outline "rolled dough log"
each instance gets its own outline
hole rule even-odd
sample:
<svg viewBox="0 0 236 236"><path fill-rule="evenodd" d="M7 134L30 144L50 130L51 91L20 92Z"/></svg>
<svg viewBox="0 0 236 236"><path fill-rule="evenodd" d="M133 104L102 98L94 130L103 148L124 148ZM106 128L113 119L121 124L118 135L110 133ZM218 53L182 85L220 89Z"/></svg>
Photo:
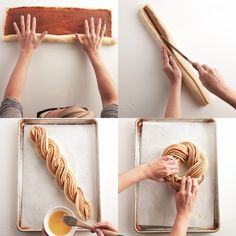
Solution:
<svg viewBox="0 0 236 236"><path fill-rule="evenodd" d="M95 23L101 18L103 22L106 21L107 28L105 36L103 40L103 45L113 45L117 43L112 37L112 14L111 10L105 9L95 9L73 8L51 7L19 7L17 8L9 8L6 12L4 28L4 32L3 41L10 42L17 41L17 37L13 25L13 21L20 25L20 16L23 15L31 14L31 16L37 18L37 33L41 33L47 31L48 33L45 38L43 42L71 43L75 42L75 33L84 34L84 23L85 19L89 19L90 17L94 17Z"/></svg>
<svg viewBox="0 0 236 236"><path fill-rule="evenodd" d="M179 67L182 73L184 82L194 97L200 105L204 106L208 104L209 104L209 93L203 86L200 81L198 77L194 72L192 66L181 56L171 48L167 45L161 37L162 34L171 44L175 46L175 45L170 34L167 30L163 23L154 11L148 4L140 9L139 10L139 15L143 23L149 31L152 36L157 44L161 46L165 47L169 54L172 55Z"/></svg>

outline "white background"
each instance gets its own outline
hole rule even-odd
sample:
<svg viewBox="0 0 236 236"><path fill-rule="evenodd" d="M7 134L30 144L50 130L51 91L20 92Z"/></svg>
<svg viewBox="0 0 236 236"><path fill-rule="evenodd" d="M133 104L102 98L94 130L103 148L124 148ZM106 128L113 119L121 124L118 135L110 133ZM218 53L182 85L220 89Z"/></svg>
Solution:
<svg viewBox="0 0 236 236"><path fill-rule="evenodd" d="M78 45L74 44L45 44L39 46L33 56L28 73L23 101L24 113L24 117L35 117L37 111L51 107L65 106L70 105L79 105L86 106L91 110L99 117L102 108L96 82L96 78L91 65L86 55ZM36 1L30 0L24 0L20 1L14 0L2 0L0 11L0 34L2 37L3 31L3 23L6 7L29 6L60 6L73 7L96 8L107 8L112 9L113 19L113 36L117 39L117 0L69 0L40 0ZM19 52L19 47L18 43L8 43L0 41L0 97L3 97L8 80L16 62ZM117 46L110 46L102 47L101 52L103 58L114 80L117 80Z"/></svg>
<svg viewBox="0 0 236 236"><path fill-rule="evenodd" d="M1 133L5 135L0 135L0 147L1 153L0 160L2 164L0 166L0 177L2 181L0 195L0 209L4 216L1 218L0 225L0 235L7 235L11 236L20 235L41 235L41 233L23 233L17 230L16 226L17 206L17 149L18 127L18 119L1 119L0 126ZM118 173L117 158L118 152L117 148L118 138L118 124L116 119L98 119L98 131L100 163L101 198L102 220L109 221L115 225L118 225L118 208L117 179ZM92 234L84 232L79 234L84 236ZM107 140L109 140L109 145L107 145Z"/></svg>
<svg viewBox="0 0 236 236"><path fill-rule="evenodd" d="M235 1L231 0L227 1L213 0L179 0L175 1L167 0L137 0L133 1L119 0L119 100L120 108L119 113L121 117L150 117L163 116L165 109L168 95L169 81L162 71L162 63L159 48L139 18L138 13L138 9L148 3L154 8L169 30L178 48L191 59L201 63L210 65L218 69L230 86L236 89L236 82L235 78L236 74L236 24ZM207 117L211 116L220 117L230 117L235 116L235 110L214 96L211 104L206 107L200 107L185 88L183 90L183 117Z"/></svg>
<svg viewBox="0 0 236 236"><path fill-rule="evenodd" d="M235 231L234 209L236 209L236 204L235 200L236 198L235 183L236 179L235 172L236 161L235 154L235 138L229 135L236 133L236 119L216 119L217 125L218 158L219 184L220 221L221 221L220 231L214 234L197 234L200 236L213 235L217 236L230 235ZM135 156L135 119L119 119L119 172L121 173L134 167L135 160L134 156ZM120 232L124 232L128 235L136 236L141 235L134 232L134 186L133 186L119 194L119 228ZM148 236L150 234L141 234L144 236ZM191 236L196 234L187 234Z"/></svg>

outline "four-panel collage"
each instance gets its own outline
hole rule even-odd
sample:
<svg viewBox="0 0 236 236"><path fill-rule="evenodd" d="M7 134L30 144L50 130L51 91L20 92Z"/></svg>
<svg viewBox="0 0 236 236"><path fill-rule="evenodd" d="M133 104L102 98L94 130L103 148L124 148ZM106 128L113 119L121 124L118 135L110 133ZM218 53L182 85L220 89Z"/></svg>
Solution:
<svg viewBox="0 0 236 236"><path fill-rule="evenodd" d="M236 83L235 77L236 45L236 18L234 1L208 0L131 0L37 0L2 0L0 4L0 99L0 144L1 156L0 175L2 182L0 207L2 214L0 225L0 236L93 236L187 236L229 236L234 235L234 213L236 209L235 168L236 164L234 135L236 131Z"/></svg>

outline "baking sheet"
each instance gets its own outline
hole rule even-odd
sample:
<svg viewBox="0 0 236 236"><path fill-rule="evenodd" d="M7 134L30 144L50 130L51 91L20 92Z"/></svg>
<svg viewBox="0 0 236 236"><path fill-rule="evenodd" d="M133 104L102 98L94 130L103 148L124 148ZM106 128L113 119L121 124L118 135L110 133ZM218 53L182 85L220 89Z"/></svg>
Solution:
<svg viewBox="0 0 236 236"><path fill-rule="evenodd" d="M199 190L197 203L190 222L189 227L192 232L217 230L219 224L218 220L218 190L216 144L216 129L214 120L164 120L157 121L137 121L136 158L136 163L137 165L145 163L157 157L160 157L163 151L168 145L185 141L193 142L199 149L204 151L208 159L209 165L205 178L200 186ZM136 185L136 227L138 231L143 229L158 232L159 230L168 232L173 225L176 214L176 212L173 189L167 184L163 183L158 183L150 180L146 180Z"/></svg>
<svg viewBox="0 0 236 236"><path fill-rule="evenodd" d="M44 161L38 156L35 147L29 137L29 130L36 125L44 126L48 133L48 137L55 141L58 145L62 154L67 160L76 178L77 182L81 187L86 196L90 201L93 207L94 215L89 223L94 223L98 221L100 217L100 209L99 198L100 194L97 182L99 178L97 147L97 126L95 120L56 120L47 120L22 120L20 123L20 133L19 140L20 144L19 155L19 189L18 220L18 226L20 230L34 231L41 230L44 216L49 209L56 206L66 206L76 213L74 206L67 201L62 190L56 185L55 180L48 170Z"/></svg>

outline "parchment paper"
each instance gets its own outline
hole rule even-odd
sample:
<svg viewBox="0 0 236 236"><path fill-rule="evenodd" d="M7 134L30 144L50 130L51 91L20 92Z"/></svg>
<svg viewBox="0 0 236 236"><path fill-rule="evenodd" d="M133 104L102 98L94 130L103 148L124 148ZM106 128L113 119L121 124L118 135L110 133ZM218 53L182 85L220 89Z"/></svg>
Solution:
<svg viewBox="0 0 236 236"><path fill-rule="evenodd" d="M140 145L141 163L145 163L157 157L160 157L163 151L168 145L184 141L188 141L192 142L205 153L208 159L209 165L205 178L199 188L198 200L189 226L192 227L199 227L208 228L213 227L214 217L214 185L216 180L215 176L216 172L216 149L215 128L214 123L176 122L143 122L143 126ZM176 212L173 189L166 183L159 183L149 180L139 183L138 199L137 202L137 225L154 226L172 226L176 215Z"/></svg>
<svg viewBox="0 0 236 236"><path fill-rule="evenodd" d="M21 225L29 227L33 229L41 229L44 216L49 209L56 206L66 206L76 213L74 206L67 201L62 190L56 185L54 178L50 173L47 168L44 161L40 158L29 136L29 131L35 125L26 125L24 129L23 165L23 181L22 212ZM94 215L91 223L95 222L98 214L97 210L98 204L97 197L99 193L96 182L97 166L97 155L96 150L97 146L96 133L96 125L49 125L42 125L48 132L48 137L54 140L59 146L61 152L67 160L76 178L78 184L80 185L86 196L90 201L93 207Z"/></svg>

